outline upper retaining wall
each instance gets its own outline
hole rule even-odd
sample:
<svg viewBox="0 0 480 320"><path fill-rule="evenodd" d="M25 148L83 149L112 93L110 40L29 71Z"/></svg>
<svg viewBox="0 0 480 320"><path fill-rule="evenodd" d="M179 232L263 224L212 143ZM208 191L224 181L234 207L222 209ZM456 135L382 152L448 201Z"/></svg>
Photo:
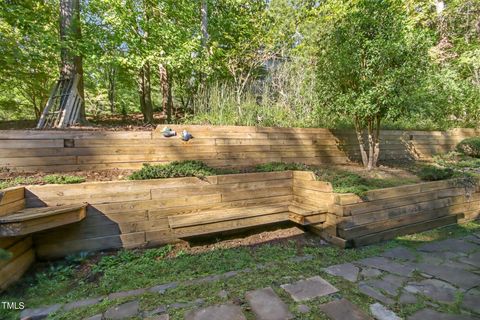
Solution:
<svg viewBox="0 0 480 320"><path fill-rule="evenodd" d="M103 131L69 130L42 131L30 130L8 130L0 131L0 166L19 171L56 171L97 170L113 168L137 169L144 163L163 163L175 160L201 160L214 167L240 167L275 161L280 162L297 162L314 165L329 163L342 164L347 162L349 158L355 161L359 160L358 145L353 131L331 131L327 129L317 129L220 126L183 126L171 125L178 132L185 128L193 134L194 138L188 142L182 142L178 137L164 138L159 130L151 131ZM425 159L436 153L453 150L454 146L464 138L480 134L480 130L468 129L458 129L450 131L409 131L385 130L381 132L381 160Z"/></svg>
<svg viewBox="0 0 480 320"><path fill-rule="evenodd" d="M455 149L456 144L466 138L474 136L480 136L480 129L468 129L458 128L446 131L414 131L392 130L382 130L380 134L380 160L389 161L418 159L419 160L426 160L436 154L449 152ZM359 149L356 135L353 130L332 130L333 134L338 140L339 148L345 152L351 160L357 161L361 161Z"/></svg>
<svg viewBox="0 0 480 320"><path fill-rule="evenodd" d="M174 126L170 126L179 133L185 127L195 138L185 143L177 136L168 138L163 137L160 131L61 131L0 131L0 167L6 167L15 170L34 171L32 170L52 171L95 170L113 168L122 168L135 169L141 167L142 163L162 163L177 160L201 160L214 167L249 166L273 161L282 162L301 162L314 165L325 163L347 163L347 157L336 145L335 137L327 129L297 129L238 127Z"/></svg>

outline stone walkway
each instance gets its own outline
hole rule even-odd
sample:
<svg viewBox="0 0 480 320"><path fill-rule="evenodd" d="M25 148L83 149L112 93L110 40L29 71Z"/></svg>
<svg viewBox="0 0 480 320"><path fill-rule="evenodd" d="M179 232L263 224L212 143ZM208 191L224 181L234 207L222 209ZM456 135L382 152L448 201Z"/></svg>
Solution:
<svg viewBox="0 0 480 320"><path fill-rule="evenodd" d="M342 297L342 293L319 275L291 283L281 285L275 290L271 287L261 288L247 292L245 296L246 304L242 305L237 301L231 301L221 304L203 307L204 301L199 299L190 303L180 303L167 306L160 306L153 310L140 310L139 301L135 300L113 307L102 313L86 319L124 319L135 317L162 320L169 320L168 312L173 309L189 309L185 314L185 320L246 320L244 310L250 309L257 320L287 320L295 318L287 304L295 301L297 313L309 313L311 308L303 303L320 297L329 296L334 300L317 306L327 317L334 320L362 320L366 319L393 320L402 319L392 311L410 305L420 303L426 307L411 314L406 320L467 320L480 319L480 232L466 237L428 243L413 250L403 247L398 247L385 252L379 256L328 267L321 271L334 276L341 277L350 282L361 292L377 301L370 305L370 315L351 302ZM170 289L177 287L179 283L170 283L149 288L113 293L105 297L84 300L62 305L54 305L43 308L23 310L21 319L40 319L53 312L66 311L99 303L107 299L134 297L149 291L161 294ZM252 270L246 269L180 283L183 285L196 284L227 279ZM454 304L460 305L460 314L451 314L444 311ZM306 260L312 260L312 256L296 257L292 260L301 263ZM228 292L224 291L218 294L228 300ZM276 293L283 290L287 298L282 298Z"/></svg>
<svg viewBox="0 0 480 320"><path fill-rule="evenodd" d="M341 277L357 285L360 291L378 301L380 303L371 306L370 310L377 319L401 319L388 312L388 307L415 304L421 300L430 307L419 311L408 317L409 320L421 320L480 319L480 233L459 239L451 239L428 243L421 246L414 250L403 247L398 247L385 252L381 256L359 260L354 262L329 267L323 270L332 275ZM439 311L460 301L461 314L449 314Z"/></svg>

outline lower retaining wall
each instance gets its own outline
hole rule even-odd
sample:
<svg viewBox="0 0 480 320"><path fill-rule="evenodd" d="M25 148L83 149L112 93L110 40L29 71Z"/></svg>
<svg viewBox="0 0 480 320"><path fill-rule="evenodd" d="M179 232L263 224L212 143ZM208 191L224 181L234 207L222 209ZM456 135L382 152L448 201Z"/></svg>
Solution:
<svg viewBox="0 0 480 320"><path fill-rule="evenodd" d="M293 174L290 170L283 172L238 174L208 177L201 179L195 177L137 181L96 182L71 185L27 186L26 197L27 207L52 206L88 202L86 218L81 222L47 231L33 234L38 258L43 259L56 258L80 251L89 251L120 248L148 247L173 242L177 240L169 225L168 216L194 213L206 210L262 204L275 204L293 200L292 186Z"/></svg>
<svg viewBox="0 0 480 320"><path fill-rule="evenodd" d="M5 238L0 239L0 248L4 249L10 253L11 257L7 260L0 260L0 291L2 291L12 283L18 280L28 269L35 260L35 253L32 244L32 236L26 237Z"/></svg>
<svg viewBox="0 0 480 320"><path fill-rule="evenodd" d="M478 219L480 212L480 186L473 187L465 186L458 180L447 180L445 181L429 182L384 189L371 191L367 193L365 197L361 198L353 194L339 194L335 196L334 212L337 218L336 230L337 236L345 240L350 246L362 246L390 239L400 235L432 229L439 226Z"/></svg>
<svg viewBox="0 0 480 320"><path fill-rule="evenodd" d="M6 189L0 192L0 215L6 215L26 207L56 206L88 202L87 217L80 222L36 233L31 236L0 238L0 247L12 253L11 259L0 262L0 290L19 278L34 261L36 256L40 259L59 258L77 252L126 248L149 247L178 241L170 226L168 217L224 208L238 208L247 206L288 203L293 206L300 205L305 209L325 213L308 227L334 243L343 246L361 246L393 238L400 235L422 231L462 221L477 219L480 213L480 186L467 188L457 180L430 182L371 191L361 198L354 194L334 194L329 183L317 181L312 172L285 171L280 172L237 174L198 178L194 177L136 181L95 182L72 185L40 185Z"/></svg>
<svg viewBox="0 0 480 320"><path fill-rule="evenodd" d="M32 236L28 236L26 237L18 237L0 238L0 248L5 250L10 253L10 258L7 260L0 260L0 291L4 289L9 285L19 279L27 270L34 261L35 259L35 253L33 247ZM24 187L16 187L0 191L0 216L4 216L25 208Z"/></svg>

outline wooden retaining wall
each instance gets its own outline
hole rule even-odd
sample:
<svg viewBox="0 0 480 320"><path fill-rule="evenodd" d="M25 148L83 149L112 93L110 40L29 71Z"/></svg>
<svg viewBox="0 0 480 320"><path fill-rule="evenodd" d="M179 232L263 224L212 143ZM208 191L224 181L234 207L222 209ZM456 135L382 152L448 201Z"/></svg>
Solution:
<svg viewBox="0 0 480 320"><path fill-rule="evenodd" d="M48 171L98 170L111 168L134 169L141 167L142 163L163 163L175 160L201 160L214 167L241 167L270 162L299 162L315 165L326 163L346 163L347 159L343 151L338 149L335 138L328 129L298 129L246 127L170 126L179 133L185 127L195 138L185 143L178 136L165 139L159 130L151 131L32 131L0 131L0 167L6 167L12 170L35 171Z"/></svg>
<svg viewBox="0 0 480 320"><path fill-rule="evenodd" d="M0 291L4 290L9 285L19 279L28 269L35 259L35 254L32 245L32 239L31 235L26 237L14 237L0 238L0 248L10 252L11 256L8 260L0 260ZM25 208L24 190L23 186L1 190L0 193L0 217Z"/></svg>
<svg viewBox="0 0 480 320"><path fill-rule="evenodd" d="M466 138L474 136L480 136L480 129L468 129L459 128L446 131L413 131L391 130L382 130L380 134L380 160L387 161L402 161L415 159L418 160L426 160L431 159L432 155L444 153L454 150L456 145L461 141ZM349 158L354 161L361 161L356 134L351 130L332 130L338 141L339 148L344 151Z"/></svg>
<svg viewBox="0 0 480 320"><path fill-rule="evenodd" d="M88 202L87 215L84 221L74 224L39 233L34 235L37 256L42 259L62 257L74 252L121 248L146 247L173 242L177 240L169 227L168 216L200 212L206 210L262 204L273 204L289 202L293 199L292 190L292 171L279 172L240 174L207 177L203 180L195 177L137 181L96 182L73 185L58 185L28 186L26 193L27 207L47 205L52 206L83 202ZM288 216L277 218L288 221Z"/></svg>
<svg viewBox="0 0 480 320"><path fill-rule="evenodd" d="M480 186L471 189L456 180L447 180L445 181L429 182L371 191L367 193L363 199L353 194L341 194L335 195L335 206L334 210L337 217L337 235L356 247L391 239L399 235L418 232L453 223L477 219L480 215Z"/></svg>
<svg viewBox="0 0 480 320"><path fill-rule="evenodd" d="M144 163L163 163L175 160L201 160L214 167L241 167L270 162L297 162L315 165L327 163L342 164L347 162L349 158L355 161L359 160L357 140L352 130L334 131L318 128L280 128L225 126L185 126L171 125L178 133L185 128L195 137L188 142L181 141L179 137L164 138L159 129L152 131L102 131L68 130L43 131L29 130L0 130L0 166L19 171L56 171L97 170L113 168L128 169L137 169ZM436 153L451 151L459 141L466 137L480 135L480 130L468 129L456 129L447 132L435 131L412 131L382 130L381 135L381 159L388 160L425 159Z"/></svg>

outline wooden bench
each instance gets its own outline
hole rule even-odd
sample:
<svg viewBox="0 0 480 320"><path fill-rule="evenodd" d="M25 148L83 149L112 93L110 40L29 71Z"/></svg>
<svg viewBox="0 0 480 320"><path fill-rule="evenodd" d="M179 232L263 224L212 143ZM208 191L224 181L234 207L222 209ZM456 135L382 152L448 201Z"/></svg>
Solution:
<svg viewBox="0 0 480 320"><path fill-rule="evenodd" d="M86 210L87 204L76 204L74 205L69 205L53 207L28 208L0 217L0 237L8 237L25 235L40 231L45 230L80 221L84 219L86 215Z"/></svg>
<svg viewBox="0 0 480 320"><path fill-rule="evenodd" d="M291 221L303 225L308 225L314 223L319 223L325 221L326 215L325 210L314 210L299 204L287 202L283 203L258 205L202 211L198 213L168 216L169 226L177 237L183 238L203 235L270 224Z"/></svg>

